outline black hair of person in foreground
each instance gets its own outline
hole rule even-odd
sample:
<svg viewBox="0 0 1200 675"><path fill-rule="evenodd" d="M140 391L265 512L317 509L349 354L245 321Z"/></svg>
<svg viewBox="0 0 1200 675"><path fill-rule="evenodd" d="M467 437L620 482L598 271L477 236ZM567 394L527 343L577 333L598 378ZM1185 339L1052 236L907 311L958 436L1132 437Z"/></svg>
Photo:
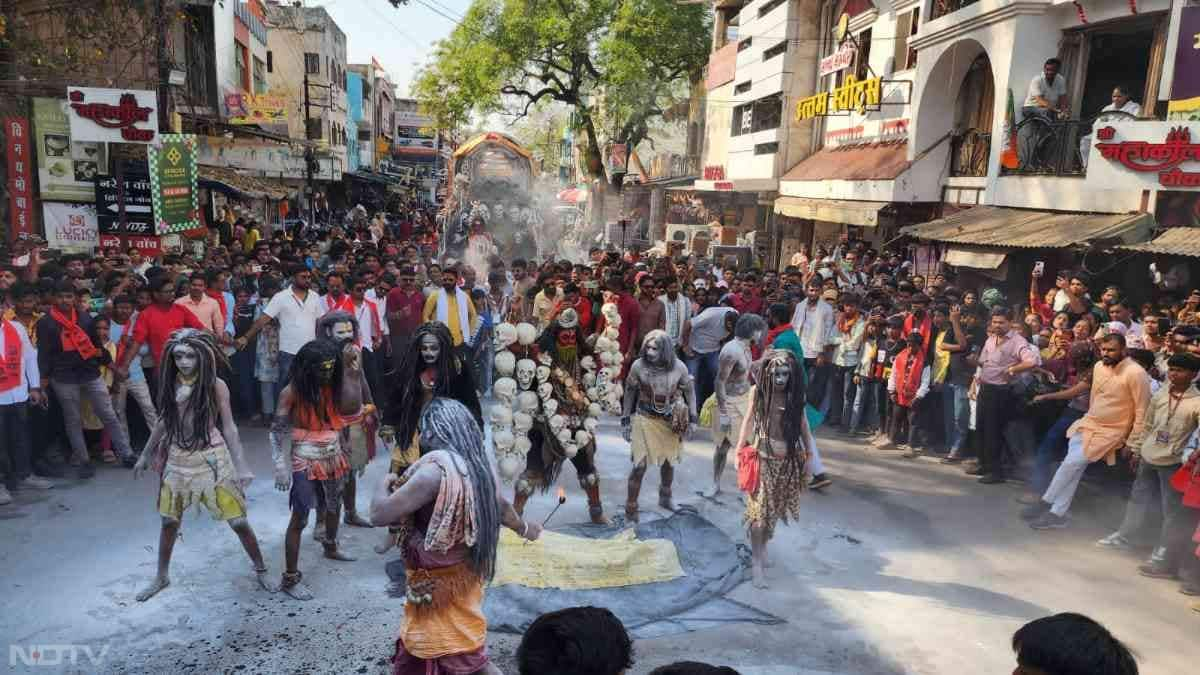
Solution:
<svg viewBox="0 0 1200 675"><path fill-rule="evenodd" d="M1133 653L1103 626L1089 617L1075 613L1061 613L1031 621L1013 633L1012 644L1018 663L1013 675L1138 675L1139 669Z"/></svg>
<svg viewBox="0 0 1200 675"><path fill-rule="evenodd" d="M623 675L634 665L632 641L620 620L608 609L586 606L562 609L544 614L536 619L525 632L517 652L519 675Z"/></svg>
<svg viewBox="0 0 1200 675"><path fill-rule="evenodd" d="M689 661L681 661L656 668L648 675L741 675L737 670L727 666L715 666L699 662Z"/></svg>

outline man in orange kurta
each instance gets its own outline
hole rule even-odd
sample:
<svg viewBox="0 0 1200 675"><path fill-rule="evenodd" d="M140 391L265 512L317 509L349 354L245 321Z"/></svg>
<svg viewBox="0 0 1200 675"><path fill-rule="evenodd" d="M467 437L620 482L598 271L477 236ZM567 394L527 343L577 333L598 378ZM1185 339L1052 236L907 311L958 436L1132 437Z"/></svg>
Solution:
<svg viewBox="0 0 1200 675"><path fill-rule="evenodd" d="M1068 452L1039 503L1027 508L1023 516L1031 520L1033 529L1061 529L1067 525L1066 514L1085 470L1090 463L1103 459L1110 465L1115 463L1117 452L1127 446L1136 445L1144 432L1144 419L1150 399L1150 379L1145 370L1126 355L1124 335L1111 334L1101 340L1101 361L1094 366L1089 411L1067 430Z"/></svg>

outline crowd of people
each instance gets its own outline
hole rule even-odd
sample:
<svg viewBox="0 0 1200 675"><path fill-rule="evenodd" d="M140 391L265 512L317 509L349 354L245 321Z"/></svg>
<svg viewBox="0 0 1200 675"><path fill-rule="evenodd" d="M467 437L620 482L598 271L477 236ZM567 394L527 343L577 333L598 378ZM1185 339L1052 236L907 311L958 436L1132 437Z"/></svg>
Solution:
<svg viewBox="0 0 1200 675"><path fill-rule="evenodd" d="M1126 516L1118 531L1098 542L1108 548L1132 548L1153 542L1142 575L1181 581L1181 593L1200 596L1200 529L1200 467L1195 450L1200 419L1200 289L1179 297L1129 298L1118 287L1099 288L1085 272L1065 269L1047 289L1037 269L1027 292L961 280L947 267L924 279L902 255L843 238L837 245L795 255L781 271L695 256L643 256L595 247L580 261L488 258L484 274L456 259L441 256L431 213L414 208L398 219L362 218L340 227L280 229L265 237L258 222L222 218L201 258L171 254L148 260L135 248L61 257L35 249L22 267L0 266L3 319L0 325L0 440L7 463L0 504L11 502L11 491L49 489L72 468L81 480L94 476L96 462L134 466L141 454L130 425L139 416L147 434L163 424L163 372L180 377L163 359L182 328L210 335L234 420L242 424L272 424L296 398L283 395L298 369L296 361L318 335L318 323L333 312L353 318L352 343L373 400L385 404L423 325L443 324L451 353L469 369L480 398L492 394L495 333L505 324L531 324L539 333L567 315L580 338L591 345L612 326L623 380L661 331L691 377L691 400L714 434L714 492L720 492L728 450L738 452L757 424L772 428L769 411L755 417L754 379L798 369L807 426L907 460L932 455L989 485L1028 476L1027 517L1035 530L1066 528L1068 510L1089 464L1127 459L1133 478ZM832 484L813 441L804 441L804 488L823 489ZM1163 521L1157 533L1146 531L1156 511ZM605 306L614 307L620 323L605 316Z"/></svg>

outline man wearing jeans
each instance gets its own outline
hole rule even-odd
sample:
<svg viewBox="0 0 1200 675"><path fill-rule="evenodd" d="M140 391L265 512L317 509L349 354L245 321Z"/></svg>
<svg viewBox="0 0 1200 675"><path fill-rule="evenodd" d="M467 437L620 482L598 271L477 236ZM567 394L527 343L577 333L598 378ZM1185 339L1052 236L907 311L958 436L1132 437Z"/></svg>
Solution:
<svg viewBox="0 0 1200 675"><path fill-rule="evenodd" d="M841 297L842 313L837 319L835 336L836 344L833 354L833 385L831 389L832 398L830 413L830 425L840 423L844 432L849 433L851 425L856 391L854 375L860 363L867 319L859 310L859 298L854 293L848 292Z"/></svg>
<svg viewBox="0 0 1200 675"><path fill-rule="evenodd" d="M970 414L968 393L981 343L977 330L978 314L970 310L964 311L957 305L949 310L950 330L943 332L936 349L950 354L950 361L943 385L943 413L946 445L949 453L942 461L949 464L961 461L963 445L967 438Z"/></svg>
<svg viewBox="0 0 1200 675"><path fill-rule="evenodd" d="M117 418L107 386L100 375L99 350L91 341L88 334L92 319L84 313L78 313L75 306L76 290L72 282L63 279L56 286L55 306L37 323L38 343L38 361L42 390L51 385L63 409L64 424L75 462L79 463L79 478L89 478L94 475L84 438L81 414L82 399L86 397L111 438L114 449L126 466L131 467L136 460L127 434Z"/></svg>
<svg viewBox="0 0 1200 675"><path fill-rule="evenodd" d="M1104 337L1100 344L1101 362L1094 366L1088 413L1067 430L1068 452L1039 502L1021 512L1034 529L1060 529L1068 526L1066 515L1083 474L1089 464L1104 458L1110 465L1115 464L1117 451L1127 446L1139 447L1143 433L1147 407L1150 401L1150 377L1141 366L1127 356L1124 336L1114 333Z"/></svg>
<svg viewBox="0 0 1200 675"><path fill-rule="evenodd" d="M45 489L53 487L53 483L32 473L31 462L31 431L29 423L29 404L42 405L46 402L40 386L37 355L23 326L15 321L0 319L0 447L7 447L10 464L8 486L0 482L0 506L12 502L8 489Z"/></svg>
<svg viewBox="0 0 1200 675"><path fill-rule="evenodd" d="M805 357L805 366L810 378L808 385L809 401L819 405L825 403L825 395L830 371L832 353L834 346L832 338L835 327L835 320L833 307L821 298L822 282L815 276L806 286L806 299L796 305L791 323L800 340Z"/></svg>
<svg viewBox="0 0 1200 675"><path fill-rule="evenodd" d="M148 429L152 432L157 422L157 414L143 369L141 356L149 353L149 345L143 345L130 363L127 379L115 381L112 397L116 414L127 435L129 434L126 405L128 396L132 396L139 407ZM133 312L133 299L126 295L114 298L111 320L110 340L118 346L118 354L123 355L124 350L129 349L133 342L132 337L137 319Z"/></svg>
<svg viewBox="0 0 1200 675"><path fill-rule="evenodd" d="M683 325L682 349L686 358L685 362L694 383L697 405L701 406L714 392L722 341L732 332L739 315L731 306L708 307Z"/></svg>
<svg viewBox="0 0 1200 675"><path fill-rule="evenodd" d="M316 338L316 321L324 313L323 305L317 293L311 290L311 272L302 264L296 263L290 267L291 286L275 294L267 305L262 314L244 335L236 340L238 350L245 348L249 341L272 320L278 321L279 332L278 376L274 384L276 399L287 384L291 363L302 346Z"/></svg>
<svg viewBox="0 0 1200 675"><path fill-rule="evenodd" d="M969 471L968 475L978 475L980 484L993 484L1006 482L1001 452L1004 430L1016 410L1015 399L1010 392L1010 384L1015 376L1040 365L1040 358L1037 352L1011 325L1012 311L1004 307L996 307L992 310L989 325L989 335L980 352L975 380L977 395L977 426L982 438L982 444L979 468Z"/></svg>

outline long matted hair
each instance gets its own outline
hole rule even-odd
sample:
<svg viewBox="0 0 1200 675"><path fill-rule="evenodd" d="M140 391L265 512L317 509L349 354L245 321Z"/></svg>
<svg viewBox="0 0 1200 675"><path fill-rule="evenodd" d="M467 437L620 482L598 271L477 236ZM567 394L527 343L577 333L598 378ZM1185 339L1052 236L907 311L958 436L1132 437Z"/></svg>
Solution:
<svg viewBox="0 0 1200 675"><path fill-rule="evenodd" d="M791 351L780 349L771 349L764 354L760 373L757 379L757 390L754 404L755 426L759 439L770 447L769 425L770 413L778 403L773 400L776 394L772 379L775 368L787 364L790 369L790 376L784 393L786 398L782 428L784 439L787 446L784 462L788 465L799 464L798 470L802 471L804 462L802 451L806 442L804 431L807 384L798 360ZM788 466L789 471L794 467Z"/></svg>
<svg viewBox="0 0 1200 675"><path fill-rule="evenodd" d="M289 372L289 384L298 403L310 407L320 421L327 422L327 407L322 404L322 388L328 385L321 383L320 364L326 361L334 361L331 385L334 408L339 408L340 387L335 385L340 382L343 375L342 350L338 343L330 339L319 338L304 344L296 355L291 364Z"/></svg>
<svg viewBox="0 0 1200 675"><path fill-rule="evenodd" d="M211 333L185 327L174 332L165 344L159 380L159 418L164 428L163 447L176 447L186 450L199 450L207 447L211 444L210 430L216 426L219 414L216 387L219 369L228 368L228 361ZM184 401L182 411L176 399L176 382L179 372L174 359L174 352L181 347L189 347L197 353L197 377L189 397ZM184 411L190 415L192 429L183 429Z"/></svg>
<svg viewBox="0 0 1200 675"><path fill-rule="evenodd" d="M421 414L422 388L420 377L425 368L420 352L420 342L426 335L437 338L440 348L439 356L435 365L438 375L433 391L434 397L450 397L464 404L473 416L479 429L483 428L482 410L473 378L467 365L455 355L453 341L448 328L445 324L434 321L420 325L414 332L402 357L389 405L385 412L386 421L396 429L396 442L407 448L416 431Z"/></svg>
<svg viewBox="0 0 1200 675"><path fill-rule="evenodd" d="M474 492L476 539L469 547L468 565L486 583L494 577L501 518L496 489L496 479L483 443L483 434L479 426L471 423L475 415L459 401L444 397L435 397L420 415L421 441L421 454L439 450L448 451L462 458L467 466L467 478Z"/></svg>

